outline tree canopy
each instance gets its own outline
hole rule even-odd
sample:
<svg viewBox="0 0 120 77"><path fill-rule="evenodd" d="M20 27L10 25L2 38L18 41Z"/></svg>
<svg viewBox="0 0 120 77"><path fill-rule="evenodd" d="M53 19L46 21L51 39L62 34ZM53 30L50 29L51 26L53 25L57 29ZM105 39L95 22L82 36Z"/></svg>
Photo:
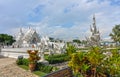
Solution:
<svg viewBox="0 0 120 77"><path fill-rule="evenodd" d="M14 42L16 41L13 39L13 36L6 34L0 34L0 43L6 45L10 45Z"/></svg>
<svg viewBox="0 0 120 77"><path fill-rule="evenodd" d="M80 43L82 42L78 39L74 39L73 42Z"/></svg>
<svg viewBox="0 0 120 77"><path fill-rule="evenodd" d="M111 39L113 39L116 43L120 43L120 23L119 25L115 25L115 27L113 27L112 32L111 34L110 32Z"/></svg>

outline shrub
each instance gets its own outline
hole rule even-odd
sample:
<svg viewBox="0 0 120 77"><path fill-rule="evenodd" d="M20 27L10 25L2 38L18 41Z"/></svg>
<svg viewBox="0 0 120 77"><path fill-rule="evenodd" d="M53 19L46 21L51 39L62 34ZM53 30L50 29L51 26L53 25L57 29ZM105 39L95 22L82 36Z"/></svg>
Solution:
<svg viewBox="0 0 120 77"><path fill-rule="evenodd" d="M49 56L46 60L51 64L61 63L69 60L69 56L66 54L58 54L60 55L55 55Z"/></svg>
<svg viewBox="0 0 120 77"><path fill-rule="evenodd" d="M75 46L72 45L68 43L67 45L66 52L70 57L72 53L76 53L77 48L76 50Z"/></svg>
<svg viewBox="0 0 120 77"><path fill-rule="evenodd" d="M48 73L52 72L53 68L53 66L46 65L39 63L37 63L37 70L47 73Z"/></svg>
<svg viewBox="0 0 120 77"><path fill-rule="evenodd" d="M50 58L55 58L64 57L68 55L66 54L55 54L57 55L53 55L47 56Z"/></svg>
<svg viewBox="0 0 120 77"><path fill-rule="evenodd" d="M72 58L70 62L69 61L69 65L73 70L75 74L80 74L84 76L84 77L88 76L93 77L99 76L100 77L106 77L107 75L111 75L109 76L114 77L116 74L116 77L119 77L120 71L119 73L120 69L120 55L118 50L114 49L115 50L110 50L109 53L111 54L103 54L103 50L99 48L95 47L94 48L90 50L87 52L80 52L72 54Z"/></svg>
<svg viewBox="0 0 120 77"><path fill-rule="evenodd" d="M24 64L23 63L22 59L17 59L16 64L20 65Z"/></svg>
<svg viewBox="0 0 120 77"><path fill-rule="evenodd" d="M22 61L23 61L23 65L24 65L28 66L29 62L29 60L24 58Z"/></svg>
<svg viewBox="0 0 120 77"><path fill-rule="evenodd" d="M22 58L21 59L17 59L16 64L20 65L24 65L28 66L29 62L28 59Z"/></svg>

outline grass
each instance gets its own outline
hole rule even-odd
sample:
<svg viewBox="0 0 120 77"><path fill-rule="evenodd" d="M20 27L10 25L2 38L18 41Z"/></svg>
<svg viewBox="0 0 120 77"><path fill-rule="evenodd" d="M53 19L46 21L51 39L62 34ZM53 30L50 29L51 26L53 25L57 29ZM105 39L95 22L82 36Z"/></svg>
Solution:
<svg viewBox="0 0 120 77"><path fill-rule="evenodd" d="M20 65L18 66L26 70L29 70L29 67L24 65Z"/></svg>
<svg viewBox="0 0 120 77"><path fill-rule="evenodd" d="M45 76L46 74L46 73L39 71L34 71L33 73L39 76Z"/></svg>
<svg viewBox="0 0 120 77"><path fill-rule="evenodd" d="M46 73L39 71L34 71L33 73L39 76L43 76L47 74L48 73ZM17 65L20 67L26 70L29 70L29 67L24 65Z"/></svg>

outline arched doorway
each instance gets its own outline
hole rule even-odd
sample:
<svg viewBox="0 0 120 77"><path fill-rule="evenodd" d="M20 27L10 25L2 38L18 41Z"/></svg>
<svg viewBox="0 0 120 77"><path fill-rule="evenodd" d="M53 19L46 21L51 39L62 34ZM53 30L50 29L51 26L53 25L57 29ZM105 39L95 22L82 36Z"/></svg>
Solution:
<svg viewBox="0 0 120 77"><path fill-rule="evenodd" d="M37 39L34 37L32 41L33 44L36 44L37 43Z"/></svg>

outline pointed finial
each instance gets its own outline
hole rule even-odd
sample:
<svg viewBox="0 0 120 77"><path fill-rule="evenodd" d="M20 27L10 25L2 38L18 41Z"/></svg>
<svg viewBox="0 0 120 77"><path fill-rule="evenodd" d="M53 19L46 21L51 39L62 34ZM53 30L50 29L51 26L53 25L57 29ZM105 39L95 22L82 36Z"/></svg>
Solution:
<svg viewBox="0 0 120 77"><path fill-rule="evenodd" d="M93 26L96 26L95 14L93 16Z"/></svg>
<svg viewBox="0 0 120 77"><path fill-rule="evenodd" d="M22 33L22 28L20 28L20 33Z"/></svg>
<svg viewBox="0 0 120 77"><path fill-rule="evenodd" d="M29 28L30 30L30 25Z"/></svg>
<svg viewBox="0 0 120 77"><path fill-rule="evenodd" d="M93 16L93 27L95 34L97 31L96 24L95 13Z"/></svg>
<svg viewBox="0 0 120 77"><path fill-rule="evenodd" d="M37 29L35 26L35 33Z"/></svg>
<svg viewBox="0 0 120 77"><path fill-rule="evenodd" d="M95 14L93 14L93 19L95 19Z"/></svg>

